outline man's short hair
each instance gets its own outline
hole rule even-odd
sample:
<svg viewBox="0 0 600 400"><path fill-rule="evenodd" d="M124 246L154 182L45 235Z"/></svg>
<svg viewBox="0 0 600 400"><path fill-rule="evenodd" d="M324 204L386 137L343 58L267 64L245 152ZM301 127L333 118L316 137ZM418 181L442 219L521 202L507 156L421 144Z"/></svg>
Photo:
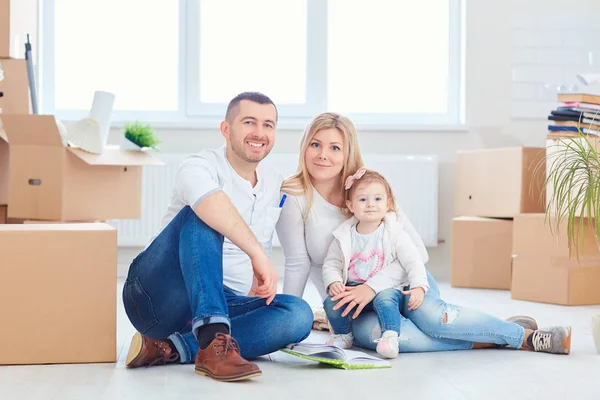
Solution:
<svg viewBox="0 0 600 400"><path fill-rule="evenodd" d="M257 92L244 92L239 94L230 101L228 105L225 117L227 121L232 121L235 117L239 111L239 105L242 100L248 100L260 104L272 104L276 111L276 118L278 118L278 112L277 108L271 99L267 96L261 93Z"/></svg>

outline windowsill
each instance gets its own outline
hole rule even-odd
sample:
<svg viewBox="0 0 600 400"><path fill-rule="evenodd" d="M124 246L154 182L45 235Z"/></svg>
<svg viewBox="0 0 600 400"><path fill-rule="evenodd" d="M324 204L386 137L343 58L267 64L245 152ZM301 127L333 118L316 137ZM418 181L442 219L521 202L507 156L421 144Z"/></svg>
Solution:
<svg viewBox="0 0 600 400"><path fill-rule="evenodd" d="M469 132L469 128L467 124L414 125L378 123L355 123L356 127L358 131L379 132ZM154 129L163 130L211 130L218 129L222 120L218 119L204 119L201 121L162 121L148 122ZM280 131L303 131L306 127L308 122L304 120L295 120L287 119L285 120L280 120L276 128ZM110 128L117 129L122 129L128 121L113 121Z"/></svg>

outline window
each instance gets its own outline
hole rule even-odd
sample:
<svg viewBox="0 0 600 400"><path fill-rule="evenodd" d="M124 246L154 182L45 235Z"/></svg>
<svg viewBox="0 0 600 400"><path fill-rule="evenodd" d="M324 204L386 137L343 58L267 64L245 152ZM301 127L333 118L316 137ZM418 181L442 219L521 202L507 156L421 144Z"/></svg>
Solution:
<svg viewBox="0 0 600 400"><path fill-rule="evenodd" d="M319 112L330 110L350 115L358 124L381 125L451 125L461 123L461 0L422 0L418 2L398 0L169 0L48 0L43 3L42 16L41 108L44 113L55 113L64 120L81 118L91 106L94 90L106 90L116 94L114 121L137 119L195 125L199 122L222 118L228 101L239 92L253 90L264 92L279 106L281 122L293 120L303 123Z"/></svg>

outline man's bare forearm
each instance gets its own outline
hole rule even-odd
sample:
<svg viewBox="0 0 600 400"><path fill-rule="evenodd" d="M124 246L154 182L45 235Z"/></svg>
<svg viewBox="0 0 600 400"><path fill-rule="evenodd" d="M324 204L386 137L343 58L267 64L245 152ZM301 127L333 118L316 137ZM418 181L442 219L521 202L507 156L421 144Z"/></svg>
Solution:
<svg viewBox="0 0 600 400"><path fill-rule="evenodd" d="M252 258L264 253L263 249L248 226L239 213L229 198L224 192L220 190L210 195L199 203L194 210L197 216L205 223L213 229L227 238Z"/></svg>

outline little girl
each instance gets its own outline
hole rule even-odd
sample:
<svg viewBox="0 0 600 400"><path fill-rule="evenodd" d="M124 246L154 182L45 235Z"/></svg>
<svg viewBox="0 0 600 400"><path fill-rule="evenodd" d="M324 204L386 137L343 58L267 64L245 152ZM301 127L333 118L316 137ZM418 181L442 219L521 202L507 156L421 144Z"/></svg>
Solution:
<svg viewBox="0 0 600 400"><path fill-rule="evenodd" d="M324 302L324 308L334 333L327 344L333 344L343 348L351 348L354 338L351 325L352 321L350 313L344 313L342 308L334 309L335 303L330 299L334 296L359 285L367 285L378 295L364 308L374 310L378 316L380 326L383 333L376 347L377 353L386 358L396 358L399 351L398 340L400 332L400 308L403 294L410 295L409 305L410 309L416 309L422 304L424 296L429 287L425 267L412 240L404 230L403 225L396 212L395 200L390 186L383 176L374 171L361 168L346 179L345 187L346 206L353 217L341 224L333 233L334 238L323 265L323 279L329 295ZM410 286L410 291L400 290L406 286Z"/></svg>

